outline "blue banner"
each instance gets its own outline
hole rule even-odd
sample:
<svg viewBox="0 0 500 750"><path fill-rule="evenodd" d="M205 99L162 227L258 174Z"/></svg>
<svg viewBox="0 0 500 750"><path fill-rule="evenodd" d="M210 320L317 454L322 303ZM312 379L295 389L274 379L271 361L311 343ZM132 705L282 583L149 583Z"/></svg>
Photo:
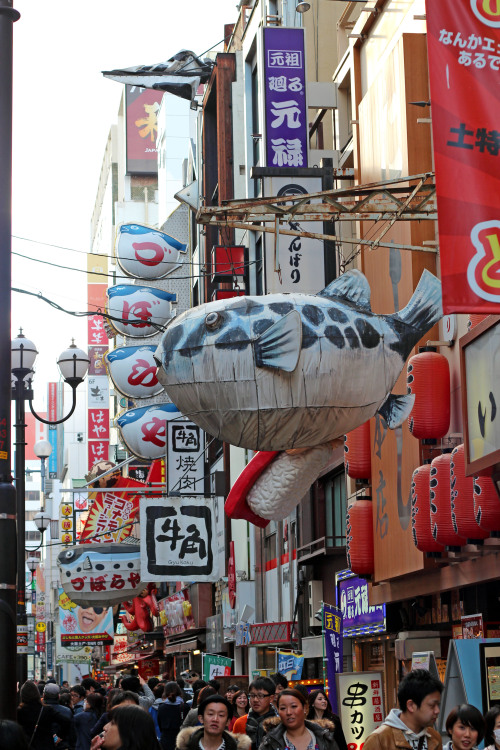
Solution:
<svg viewBox="0 0 500 750"><path fill-rule="evenodd" d="M300 680L302 676L302 672L304 660L304 656L288 652L278 651L278 672L285 675L285 676L289 681L294 680Z"/></svg>
<svg viewBox="0 0 500 750"><path fill-rule="evenodd" d="M336 685L336 674L343 672L343 624L341 611L332 605L323 604L323 631L325 654L326 680L325 688L329 698L334 713L338 714L338 701Z"/></svg>
<svg viewBox="0 0 500 750"><path fill-rule="evenodd" d="M49 441L52 447L52 451L48 459L48 479L54 479L58 477L58 437L57 426L49 427L47 432Z"/></svg>

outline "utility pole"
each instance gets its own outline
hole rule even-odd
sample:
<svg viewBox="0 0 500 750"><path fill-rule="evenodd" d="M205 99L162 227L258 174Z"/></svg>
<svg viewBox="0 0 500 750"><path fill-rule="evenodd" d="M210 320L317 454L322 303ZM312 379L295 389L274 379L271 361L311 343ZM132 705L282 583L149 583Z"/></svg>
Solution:
<svg viewBox="0 0 500 750"><path fill-rule="evenodd" d="M0 325L0 355L2 363L0 370L0 641L2 652L0 663L0 719L15 719L17 702L16 687L16 664L17 642L16 611L16 569L17 565L16 520L16 495L11 476L11 387L10 359L11 297L12 171L12 99L13 77L13 24L21 16L12 6L11 0L0 0L0 48L2 52L2 65L0 71L0 296L3 319ZM24 538L20 542L24 547Z"/></svg>

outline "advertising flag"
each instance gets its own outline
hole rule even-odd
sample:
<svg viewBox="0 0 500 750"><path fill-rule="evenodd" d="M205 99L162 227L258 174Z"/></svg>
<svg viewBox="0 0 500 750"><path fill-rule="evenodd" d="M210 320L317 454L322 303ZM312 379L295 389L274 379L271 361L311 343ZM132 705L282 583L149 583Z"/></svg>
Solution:
<svg viewBox="0 0 500 750"><path fill-rule="evenodd" d="M489 0L426 0L432 122L437 194L439 238L444 313L500 313L500 172L498 168L500 156L500 129L498 123L500 115L500 4Z"/></svg>
<svg viewBox="0 0 500 750"><path fill-rule="evenodd" d="M327 680L327 685L325 685L332 708L334 713L338 713L338 705L336 683L336 676L343 671L343 635L342 616L341 611L331 605L323 604L323 624Z"/></svg>

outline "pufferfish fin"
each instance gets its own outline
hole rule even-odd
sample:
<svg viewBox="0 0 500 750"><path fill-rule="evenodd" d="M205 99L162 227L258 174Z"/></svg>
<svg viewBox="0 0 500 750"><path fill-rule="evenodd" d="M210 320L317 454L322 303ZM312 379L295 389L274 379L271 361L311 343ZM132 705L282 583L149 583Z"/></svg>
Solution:
<svg viewBox="0 0 500 750"><path fill-rule="evenodd" d="M300 356L302 340L302 326L300 314L295 310L293 310L281 318L261 334L259 338L253 342L256 366L276 369L291 373L295 370Z"/></svg>
<svg viewBox="0 0 500 750"><path fill-rule="evenodd" d="M318 296L326 297L330 299L338 299L350 302L367 311L371 311L371 307L370 298L371 292L369 284L365 276L361 272L356 269L352 269L331 282L325 289L318 293Z"/></svg>
<svg viewBox="0 0 500 750"><path fill-rule="evenodd" d="M394 429L400 426L408 417L412 410L415 399L415 394L399 395L390 394L378 410L378 412L385 420L389 429Z"/></svg>

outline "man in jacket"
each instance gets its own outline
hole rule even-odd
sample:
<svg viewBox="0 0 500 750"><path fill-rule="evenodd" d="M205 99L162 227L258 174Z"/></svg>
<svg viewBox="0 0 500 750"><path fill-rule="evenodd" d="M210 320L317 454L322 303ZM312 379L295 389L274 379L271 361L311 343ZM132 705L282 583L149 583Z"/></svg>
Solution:
<svg viewBox="0 0 500 750"><path fill-rule="evenodd" d="M250 711L247 715L237 719L233 727L233 733L245 733L250 737L252 750L257 750L261 744L265 731L262 725L267 718L276 716L276 712L272 704L275 693L275 684L270 678L264 677L260 677L250 683L249 688Z"/></svg>
<svg viewBox="0 0 500 750"><path fill-rule="evenodd" d="M74 725L73 713L71 709L58 703L59 699L60 689L58 685L54 683L47 683L44 688L43 697L43 704L52 707L57 716L57 720L53 725L53 734L58 737L57 747L61 750L73 750L76 743L76 735Z"/></svg>
<svg viewBox="0 0 500 750"><path fill-rule="evenodd" d="M229 701L220 695L216 694L210 696L201 702L198 708L198 714L201 727L189 727L181 730L177 736L176 745L176 750L250 750L250 739L244 734L235 735L226 731L231 709Z"/></svg>
<svg viewBox="0 0 500 750"><path fill-rule="evenodd" d="M441 682L424 669L416 669L408 673L401 682L398 689L398 697L399 709L392 709L382 725L375 730L366 740L364 744L364 750L441 750L442 746L441 736L433 727L439 714L441 695L443 687Z"/></svg>

